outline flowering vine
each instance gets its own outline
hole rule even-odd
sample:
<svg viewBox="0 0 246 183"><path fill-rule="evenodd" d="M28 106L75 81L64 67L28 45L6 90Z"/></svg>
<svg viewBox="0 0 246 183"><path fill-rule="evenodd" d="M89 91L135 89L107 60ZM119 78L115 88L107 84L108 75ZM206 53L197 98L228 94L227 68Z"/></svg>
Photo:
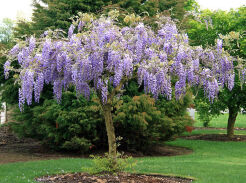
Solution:
<svg viewBox="0 0 246 183"><path fill-rule="evenodd" d="M137 77L139 85L144 85L144 89L146 93L151 93L157 98L160 94L165 96L170 100L172 92L171 81L175 79L175 93L178 100L185 92L187 85L192 86L203 86L205 93L212 102L220 90L226 84L230 90L233 88L234 78L234 72L232 59L222 48L222 40L218 40L215 48L204 49L201 47L195 47L189 46L188 35L179 32L175 24L169 19L160 18L157 31L141 22L135 22L126 27L120 27L115 17L102 16L97 19L91 15L81 13L79 18L73 23L69 29L67 38L57 32L46 32L42 38L37 39L32 37L23 42L20 42L9 51L9 60L4 64L5 76L8 77L9 70L14 70L11 66L12 61L17 60L20 65L19 74L20 83L21 87L19 91L20 100L19 101L21 110L25 101L30 105L32 101L33 90L35 100L37 103L43 89L44 83L53 85L55 95L58 101L61 99L62 91L67 89L70 85L76 85L76 90L78 95L83 94L87 99L92 91L96 92L101 100L102 104L106 104L110 93L110 88L119 86L122 81L126 82L133 77Z"/></svg>

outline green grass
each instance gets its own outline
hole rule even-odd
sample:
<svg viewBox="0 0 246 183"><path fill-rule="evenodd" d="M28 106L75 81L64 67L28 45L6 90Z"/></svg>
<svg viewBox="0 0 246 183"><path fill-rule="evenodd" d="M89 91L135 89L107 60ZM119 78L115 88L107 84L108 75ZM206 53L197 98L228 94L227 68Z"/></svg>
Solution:
<svg viewBox="0 0 246 183"><path fill-rule="evenodd" d="M224 114L219 115L221 116L215 117L213 118L210 123L209 126L212 127L226 128L228 119L228 113ZM235 125L235 127L242 128L246 128L246 114L242 115L244 114L238 114ZM198 120L198 115L199 114L195 113L195 119L196 121L195 126L198 127L203 127L203 123L202 122Z"/></svg>
<svg viewBox="0 0 246 183"><path fill-rule="evenodd" d="M50 175L58 173L69 172L74 172L81 171L81 167L88 167L90 164L90 160L86 159L72 158L65 158L63 159L53 160L39 161L35 161L23 162L0 165L0 183L22 183L35 182L33 178L38 177L44 175Z"/></svg>
<svg viewBox="0 0 246 183"><path fill-rule="evenodd" d="M174 174L184 176L191 176L197 178L197 183L244 183L246 179L246 151L246 142L217 142L182 140L181 139L170 143L170 144L175 145L188 147L193 149L195 151L192 154L183 156L167 157L151 158L144 158L139 167L138 171L143 172L149 172L153 171L156 173Z"/></svg>
<svg viewBox="0 0 246 183"><path fill-rule="evenodd" d="M193 154L170 157L153 157L137 158L138 162L136 168L135 167L137 173L154 173L174 175L189 177L193 177L197 179L194 183L244 183L246 179L246 142L214 142L195 140L187 140L179 139L175 141L167 143L172 145L188 147L194 150ZM22 183L33 182L34 177L36 177L48 174L53 174L65 172L76 172L81 170L81 167L90 167L91 160L74 158L75 159L65 159L40 161L0 165L0 183Z"/></svg>

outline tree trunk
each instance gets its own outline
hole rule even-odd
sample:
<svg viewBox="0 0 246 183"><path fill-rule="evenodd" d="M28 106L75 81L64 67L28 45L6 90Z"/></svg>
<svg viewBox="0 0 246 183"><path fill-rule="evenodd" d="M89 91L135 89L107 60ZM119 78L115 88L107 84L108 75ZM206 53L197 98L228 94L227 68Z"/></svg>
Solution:
<svg viewBox="0 0 246 183"><path fill-rule="evenodd" d="M108 139L109 155L114 160L114 164L116 164L116 157L117 153L116 146L116 142L115 131L112 118L111 110L112 106L109 104L107 104L102 106L103 108L104 116L105 120L106 128Z"/></svg>
<svg viewBox="0 0 246 183"><path fill-rule="evenodd" d="M112 102L114 97L121 89L125 81L127 80L123 79L122 79L119 85L113 89L113 90L107 97L107 103L105 104L103 104L101 97L100 98L101 94L102 93L98 92L98 95L100 99L104 114L106 129L108 138L109 156L111 158L113 158L113 165L114 167L117 163L117 147L116 142L115 131L112 116L111 110L112 108Z"/></svg>
<svg viewBox="0 0 246 183"><path fill-rule="evenodd" d="M227 135L230 139L231 138L234 136L234 127L236 119L238 112L238 111L232 108L229 108L229 115L227 129Z"/></svg>
<svg viewBox="0 0 246 183"><path fill-rule="evenodd" d="M7 110L7 102L5 102L4 112L5 114L5 123L9 122L8 121Z"/></svg>

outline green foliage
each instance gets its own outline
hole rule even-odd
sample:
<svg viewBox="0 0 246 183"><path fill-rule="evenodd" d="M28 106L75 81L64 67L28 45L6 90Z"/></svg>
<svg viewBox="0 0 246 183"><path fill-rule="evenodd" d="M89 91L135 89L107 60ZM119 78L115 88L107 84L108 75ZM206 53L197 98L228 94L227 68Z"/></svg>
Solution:
<svg viewBox="0 0 246 183"><path fill-rule="evenodd" d="M154 16L158 13L165 13L173 18L177 19L181 19L184 17L185 11L192 9L191 7L193 4L193 2L188 3L187 4L188 0L115 0L108 6L103 8L106 9L118 8L122 11L126 13L134 13L143 16L149 15L147 16L150 16L145 18L150 18Z"/></svg>
<svg viewBox="0 0 246 183"><path fill-rule="evenodd" d="M237 10L224 11L220 10L216 11L207 10L203 10L198 18L200 20L198 20L194 18L190 19L187 23L188 27L186 31L190 39L190 43L194 45L214 45L214 43L215 39L219 38L219 34L225 35L232 31L236 31L241 32L245 31L246 19L246 7L242 7ZM208 22L207 26L205 22L206 21Z"/></svg>
<svg viewBox="0 0 246 183"><path fill-rule="evenodd" d="M6 102L9 104L16 104L17 101L18 103L18 89L19 87L16 83L15 85L15 80L12 78L8 80L5 80L4 76L2 74L0 77L0 81L2 85L0 87L1 93L2 91L1 96L1 101ZM0 72L4 69L0 68Z"/></svg>
<svg viewBox="0 0 246 183"><path fill-rule="evenodd" d="M223 111L227 109L227 106L222 102L220 102L219 98L223 98L222 93L219 94L218 98L213 101L213 103L211 103L208 99L204 97L204 91L200 89L197 93L194 101L196 110L198 115L198 119L202 122L204 127L208 127L209 126L209 122L215 117L220 115L221 113L221 111Z"/></svg>
<svg viewBox="0 0 246 183"><path fill-rule="evenodd" d="M68 0L70 1L64 0L33 0L33 6L34 8L32 16L32 21L30 22L24 20L20 20L15 28L14 35L17 38L23 38L24 35L29 36L34 34L38 37L40 35L45 31L49 29L59 29L63 30L67 32L68 29L72 22L71 16L72 17L78 14L78 12L84 12L99 13L102 11L102 7L108 5L109 0Z"/></svg>
<svg viewBox="0 0 246 183"><path fill-rule="evenodd" d="M187 92L183 97L178 100L176 100L174 91L172 94L173 96L171 100L167 100L164 96L160 96L159 98L160 99L156 101L156 105L158 109L160 109L162 113L171 118L177 116L183 116L187 114L187 108L189 107L193 100L192 99L192 94L191 92Z"/></svg>
<svg viewBox="0 0 246 183"><path fill-rule="evenodd" d="M198 12L199 8L200 10L200 5L198 4L196 0L188 0L185 2L185 7L183 8L187 11L191 11Z"/></svg>
<svg viewBox="0 0 246 183"><path fill-rule="evenodd" d="M33 28L38 34L42 34L45 30L50 29L54 29L58 28L67 31L71 23L71 19L70 18L75 15L79 12L84 12L82 13L89 12L96 13L96 12L101 10L103 6L108 4L109 0L68 0L70 1L64 0L42 0L40 1L34 0L33 4L34 8L33 16L32 21L33 19L33 25L32 23Z"/></svg>
<svg viewBox="0 0 246 183"><path fill-rule="evenodd" d="M72 92L68 91L64 93L62 102L59 105L54 99L46 99L43 104L38 106L26 107L23 113L16 111L16 119L19 123L12 125L13 130L21 136L31 137L40 139L45 144L54 149L59 150L66 150L84 152L88 152L92 146L99 148L107 146L105 128L100 108L95 100L89 101L82 97L76 98L76 95Z"/></svg>
<svg viewBox="0 0 246 183"><path fill-rule="evenodd" d="M104 156L97 156L91 155L92 161L93 165L89 168L82 168L83 171L86 171L91 174L115 174L126 171L126 170L131 171L133 170L134 166L136 166L136 161L131 157L126 156L118 152L116 156L117 161L115 161L114 161L113 157L109 156L108 152L107 154L106 152ZM114 163L116 162L116 164Z"/></svg>
<svg viewBox="0 0 246 183"><path fill-rule="evenodd" d="M14 31L13 33L15 38L22 39L25 37L29 37L34 34L36 33L36 32L33 26L33 23L26 20L19 20L16 24L15 28L14 26Z"/></svg>
<svg viewBox="0 0 246 183"><path fill-rule="evenodd" d="M167 10L176 4L177 2L175 1L172 3L167 0L148 0L150 1L142 0L122 0L124 1L119 1L119 3L118 3L121 8L124 9L129 12L133 13L140 14L147 11L150 16L154 16L157 13L162 11Z"/></svg>
<svg viewBox="0 0 246 183"><path fill-rule="evenodd" d="M73 137L72 139L65 141L65 142L62 146L63 149L70 150L75 150L83 152L87 152L89 151L91 146L92 146L91 142L87 139L82 137L82 138L77 137Z"/></svg>
<svg viewBox="0 0 246 183"><path fill-rule="evenodd" d="M171 100L167 100L164 96L158 98L160 99L156 101L156 107L160 110L162 114L171 119L170 123L166 123L167 127L166 128L166 135L165 139L169 139L182 133L186 130L186 127L190 127L193 126L194 121L193 120L187 113L187 108L189 108L193 101L191 92L187 92L183 97L176 101L175 94L173 91L173 97Z"/></svg>
<svg viewBox="0 0 246 183"><path fill-rule="evenodd" d="M67 32L68 29L72 22L71 17L78 14L78 12L86 13L87 12L94 13L99 15L113 9L118 9L126 14L131 13L135 13L143 16L147 15L151 17L155 15L164 11L169 12L168 14L173 18L182 19L184 16L186 10L192 9L194 2L190 0L125 0L68 0L70 1L64 0L33 0L33 6L34 8L32 16L32 22L22 21L17 22L17 26L15 28L15 37L21 38L22 36L36 34L36 36L41 35L45 30L52 29L61 29Z"/></svg>
<svg viewBox="0 0 246 183"><path fill-rule="evenodd" d="M28 137L37 138L50 147L57 150L64 150L80 152L90 152L95 149L102 149L107 147L107 139L104 122L103 114L98 99L92 97L92 101L88 101L82 97L76 98L74 93L69 91L64 93L61 104L57 104L56 100L50 99L45 99L43 104L29 107L27 105L24 112L20 113L17 108L15 120L19 122L12 125L12 129L21 136ZM174 136L178 135L185 131L185 126L191 126L193 121L186 113L186 109L190 102L190 97L186 96L179 103L175 100L169 101L163 98L158 101L156 106L154 99L146 95L142 95L133 97L124 95L122 100L115 99L113 113L114 126L116 127L116 136L123 137L120 148L121 150L140 151L146 150L155 145L170 139ZM134 82L128 86L130 91L134 94ZM173 109L165 109L168 107Z"/></svg>
<svg viewBox="0 0 246 183"><path fill-rule="evenodd" d="M147 95L143 94L143 95L132 97L134 98L125 97L125 101L127 100L127 103L120 100L116 106L115 114L113 118L115 124L116 130L116 134L123 137L120 148L131 150L138 150L145 151L154 146L172 138L173 136L178 135L185 131L185 126L192 126L193 121L188 115L184 115L180 113L184 109L176 103L177 108L171 108L174 110L172 111L179 110L174 113L178 113L180 115L170 114L168 117L167 112L163 114L162 110L170 112L159 104L166 105L162 103L169 103L164 98L157 102L161 103L156 105L154 99Z"/></svg>
<svg viewBox="0 0 246 183"><path fill-rule="evenodd" d="M211 116L209 112L210 108L210 104L205 102L201 100L197 101L199 100L196 100L196 110L198 113L198 118L201 122L202 121L204 127L208 127L209 126L209 122L211 121L213 116L212 115Z"/></svg>

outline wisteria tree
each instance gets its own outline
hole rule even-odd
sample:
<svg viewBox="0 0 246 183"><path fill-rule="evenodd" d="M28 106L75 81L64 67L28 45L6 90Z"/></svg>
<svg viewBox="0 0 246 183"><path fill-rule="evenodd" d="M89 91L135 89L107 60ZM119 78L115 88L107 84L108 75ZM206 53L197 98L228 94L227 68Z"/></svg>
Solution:
<svg viewBox="0 0 246 183"><path fill-rule="evenodd" d="M219 91L218 97L214 103L210 104L208 100L203 96L202 91L199 92L196 98L197 105L199 110L197 110L199 115L203 114L205 116L209 119L208 122L212 119L213 116L222 114L221 111L228 110L227 135L231 139L234 135L234 128L236 121L238 113L240 113L242 109L246 109L246 85L245 78L246 68L245 66L246 62L245 58L246 54L243 50L245 47L243 41L243 35L238 32L233 31L228 34L224 36L220 34L220 38L224 40L224 44L223 46L233 57L235 77L234 86L232 90L230 90L226 87Z"/></svg>
<svg viewBox="0 0 246 183"><path fill-rule="evenodd" d="M137 78L139 85L144 85L144 89L146 93L150 93L157 99L158 95L164 95L167 99L171 98L173 79L175 82L175 90L176 98L179 99L186 92L186 87L195 86L202 86L207 97L212 102L221 88L226 84L229 89L233 89L234 79L234 73L232 61L230 56L222 50L222 41L218 39L216 48L201 49L203 47L190 47L187 35L178 31L176 25L168 18L160 17L156 23L158 30L156 31L147 25L141 22L140 17L132 15L125 18L125 22L132 22L123 28L117 21L117 12L110 12L108 16L103 16L96 18L91 15L85 14L81 14L71 26L67 37L64 37L62 33L58 31L52 32L45 32L42 38L36 39L32 37L23 42L18 43L8 54L8 61L4 64L6 78L10 70L14 71L19 73L19 80L20 85L19 94L19 104L20 110L23 110L23 106L26 102L29 106L32 102L33 92L35 101L38 103L44 84L52 84L54 89L54 94L58 102L61 100L62 92L72 85L76 87L77 95L83 95L89 99L91 92L95 93L98 97L104 113L109 149L109 155L116 159L116 140L111 111L113 98L120 94L129 79ZM10 65L13 60L18 60L20 67L19 69L15 69Z"/></svg>
<svg viewBox="0 0 246 183"><path fill-rule="evenodd" d="M217 100L211 104L204 96L202 91L199 92L195 100L198 113L203 119L210 119L214 116L224 114L220 111L228 110L227 131L227 137L232 138L234 134L234 127L237 117L238 113L240 113L242 108L246 109L246 83L244 78L246 70L246 39L245 34L246 26L245 22L246 10L246 6L239 7L241 8L228 11L203 11L199 16L199 18L190 20L188 24L190 25L190 29L187 30L190 39L193 45L197 45L201 44L204 46L208 44L213 44L215 39L218 38L223 39L223 47L233 58L235 76L234 79L235 80L233 89L231 90L226 87L219 92ZM208 125L209 120L205 121Z"/></svg>

